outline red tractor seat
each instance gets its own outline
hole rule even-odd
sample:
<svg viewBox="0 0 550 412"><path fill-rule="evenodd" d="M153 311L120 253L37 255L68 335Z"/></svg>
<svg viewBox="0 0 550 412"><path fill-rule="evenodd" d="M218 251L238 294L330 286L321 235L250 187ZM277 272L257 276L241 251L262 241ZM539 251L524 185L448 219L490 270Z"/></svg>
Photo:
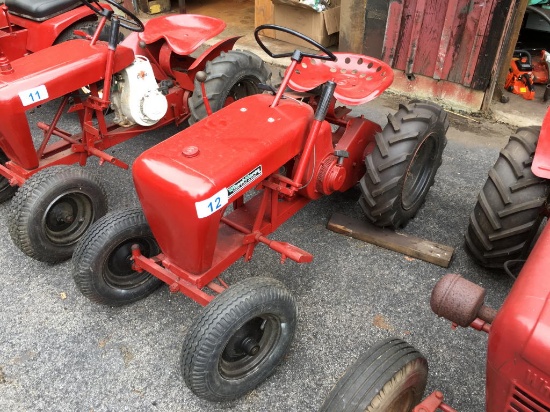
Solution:
<svg viewBox="0 0 550 412"><path fill-rule="evenodd" d="M18 16L36 21L43 21L66 12L82 5L82 3L78 0L6 0L5 4L8 8L10 13Z"/></svg>
<svg viewBox="0 0 550 412"><path fill-rule="evenodd" d="M220 34L226 27L225 22L217 18L199 15L187 14L178 14L180 15L163 16L150 20L145 23L145 31L138 34L139 38L147 44L151 44L162 38L166 40L171 50L180 55L189 55L193 52L208 39Z"/></svg>

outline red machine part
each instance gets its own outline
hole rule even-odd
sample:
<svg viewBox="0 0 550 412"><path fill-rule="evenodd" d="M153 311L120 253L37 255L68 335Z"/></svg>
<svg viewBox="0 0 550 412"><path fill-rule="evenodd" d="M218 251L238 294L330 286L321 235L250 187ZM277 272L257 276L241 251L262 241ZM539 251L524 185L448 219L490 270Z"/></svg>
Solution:
<svg viewBox="0 0 550 412"><path fill-rule="evenodd" d="M548 268L550 264L550 227L547 225L542 232L514 285L493 323L489 335L487 365L487 412L508 410L545 411L550 410L550 286L548 280Z"/></svg>
<svg viewBox="0 0 550 412"><path fill-rule="evenodd" d="M24 56L29 53L33 53L51 46L62 32L75 23L89 19L95 21L95 15L89 8L83 5L43 21L36 21L9 13L7 5L0 5L0 48L10 61ZM112 8L107 4L102 3L102 7L111 10Z"/></svg>
<svg viewBox="0 0 550 412"><path fill-rule="evenodd" d="M532 172L537 176L546 179L550 179L550 112L547 112L543 121L532 165Z"/></svg>
<svg viewBox="0 0 550 412"><path fill-rule="evenodd" d="M532 65L533 69L532 72L534 79L534 84L548 84L549 80L549 69L547 61L547 56L548 52L545 50L540 50L532 59Z"/></svg>
<svg viewBox="0 0 550 412"><path fill-rule="evenodd" d="M525 100L532 100L535 96L535 90L533 85L535 80L532 72L533 68L531 55L529 52L522 50L516 50L514 54L518 56L513 58L510 64L509 72L505 81L505 89L515 94L521 95Z"/></svg>

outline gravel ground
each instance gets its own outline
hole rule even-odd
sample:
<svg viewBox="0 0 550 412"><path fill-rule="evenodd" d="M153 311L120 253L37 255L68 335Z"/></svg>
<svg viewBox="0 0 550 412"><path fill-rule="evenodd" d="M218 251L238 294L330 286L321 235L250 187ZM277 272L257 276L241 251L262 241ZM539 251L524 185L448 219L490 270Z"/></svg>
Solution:
<svg viewBox="0 0 550 412"><path fill-rule="evenodd" d="M201 310L201 306L180 294L171 294L165 286L146 299L126 307L114 308L94 304L81 295L73 282L70 262L50 266L28 258L14 246L8 234L6 219L11 203L0 204L0 273L2 309L0 313L0 411L26 411L316 411L332 387L350 364L371 345L384 338L394 336L406 339L427 357L430 367L427 394L437 389L443 392L448 403L460 411L478 412L484 409L484 379L487 336L472 329L451 330L449 322L436 317L429 308L430 293L435 282L446 273L459 273L488 289L487 303L498 309L513 283L506 275L485 271L474 265L464 250L463 237L476 197L511 130L502 125L452 115L443 164L423 208L402 232L454 247L455 253L450 267L446 269L331 232L325 227L334 211L361 219L362 213L357 203L358 192L332 195L311 203L273 234L272 238L292 243L312 253L315 259L311 264L279 263L279 256L263 245L258 246L252 262L237 261L222 276L230 284L254 276L272 277L284 283L296 299L299 312L296 336L288 354L272 376L247 396L229 403L215 404L198 399L184 384L179 367L180 352L186 329ZM129 172L107 164L99 170L109 195L109 210L116 210L138 204ZM142 151L176 132L175 126L147 134L113 148L110 153L129 163ZM389 107L396 111L398 98L388 96L356 110L382 124ZM50 118L51 107L47 105L31 115L31 122ZM98 169L97 159L90 159L89 169Z"/></svg>

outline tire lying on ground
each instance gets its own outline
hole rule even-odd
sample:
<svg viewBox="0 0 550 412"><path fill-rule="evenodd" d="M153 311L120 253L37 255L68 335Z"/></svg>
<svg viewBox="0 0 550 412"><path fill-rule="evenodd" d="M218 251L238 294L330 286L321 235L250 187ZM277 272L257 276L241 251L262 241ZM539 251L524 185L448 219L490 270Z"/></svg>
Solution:
<svg viewBox="0 0 550 412"><path fill-rule="evenodd" d="M518 129L510 138L506 146L502 149L496 162L488 174L488 178L479 194L477 202L471 215L465 238L465 243L467 250L477 263L486 268L503 269L506 261L525 258L528 254L534 239L544 218L544 211L550 191L550 182L534 175L531 170L531 165L540 133L540 127L531 126Z"/></svg>
<svg viewBox="0 0 550 412"><path fill-rule="evenodd" d="M366 173L360 182L361 194L359 203L367 218L378 226L396 228L405 226L416 214L423 203L430 188L433 184L436 173L442 161L443 150L446 145L446 134L449 124L445 110L433 103L412 100L408 105L401 105L395 115L388 115L388 122L381 133L376 134L376 148L365 157Z"/></svg>
<svg viewBox="0 0 550 412"><path fill-rule="evenodd" d="M206 64L205 71L207 75L205 82L206 91L210 106L213 112L241 98L263 92L259 89L258 84L268 82L271 77L271 73L266 64L256 55L248 51L232 50L227 53L223 52L217 57ZM195 79L193 95L189 98L189 106L192 113L188 123L192 124L206 117L207 113L204 103L201 84Z"/></svg>

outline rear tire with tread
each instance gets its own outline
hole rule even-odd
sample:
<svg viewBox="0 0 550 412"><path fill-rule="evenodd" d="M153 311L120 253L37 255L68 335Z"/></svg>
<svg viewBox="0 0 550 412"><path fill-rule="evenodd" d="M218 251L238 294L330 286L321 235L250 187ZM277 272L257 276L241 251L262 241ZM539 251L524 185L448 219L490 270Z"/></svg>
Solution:
<svg viewBox="0 0 550 412"><path fill-rule="evenodd" d="M271 72L263 61L255 54L247 51L237 50L232 50L227 52L223 52L213 60L206 63L205 71L207 75L205 86L210 106L214 113L226 105L241 98L251 95L262 93L257 84L268 82L271 77ZM192 124L206 117L207 113L204 103L201 86L199 82L195 80L193 93L189 100L189 106L192 113L188 123Z"/></svg>
<svg viewBox="0 0 550 412"><path fill-rule="evenodd" d="M540 133L540 127L531 126L520 128L511 137L506 146L502 149L496 162L489 172L487 180L479 194L477 202L471 215L465 238L466 249L478 264L486 268L503 270L506 261L525 258L528 254L534 239L544 218L544 209L550 193L550 182L534 175L530 169Z"/></svg>
<svg viewBox="0 0 550 412"><path fill-rule="evenodd" d="M366 173L359 183L362 193L359 203L367 218L377 226L397 228L405 226L421 207L430 188L433 184L436 173L442 161L442 155L446 142L446 134L449 124L445 110L435 104L421 101L412 101L407 105L401 105L395 115L388 115L388 123L381 133L375 134L376 148L365 157Z"/></svg>
<svg viewBox="0 0 550 412"><path fill-rule="evenodd" d="M352 365L348 369L330 392L319 412L410 412L421 400L426 386L428 375L428 367L427 360L413 347L401 339L391 338L380 342L371 348Z"/></svg>

